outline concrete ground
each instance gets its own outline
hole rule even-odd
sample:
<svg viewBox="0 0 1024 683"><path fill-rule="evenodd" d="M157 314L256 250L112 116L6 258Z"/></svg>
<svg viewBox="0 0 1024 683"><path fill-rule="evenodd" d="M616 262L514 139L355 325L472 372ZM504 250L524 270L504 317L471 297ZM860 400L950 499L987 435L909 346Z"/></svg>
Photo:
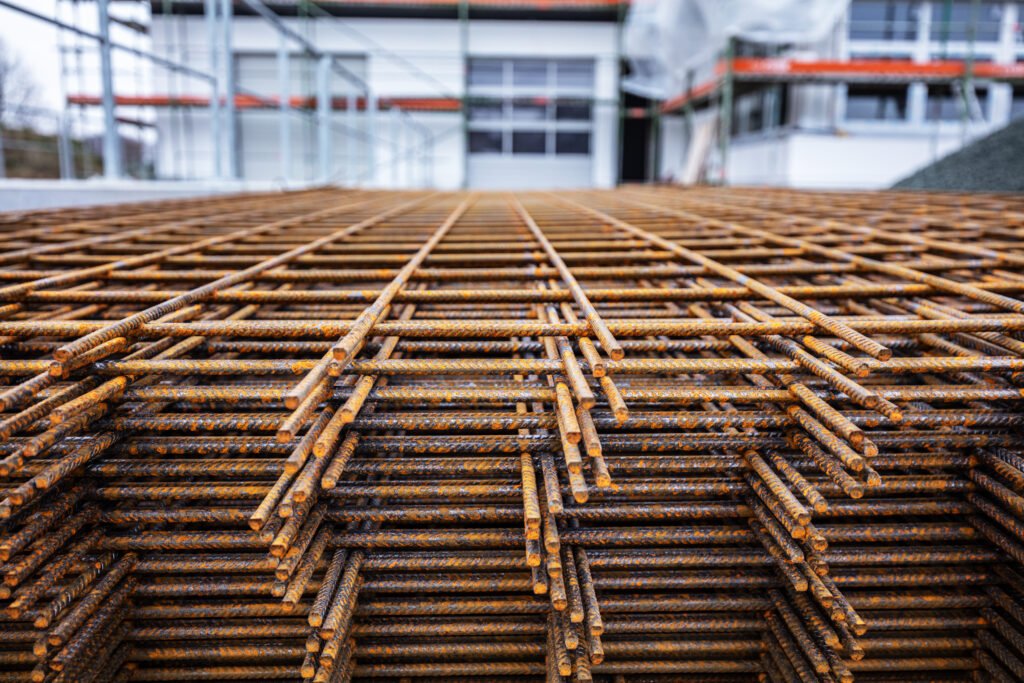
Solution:
<svg viewBox="0 0 1024 683"><path fill-rule="evenodd" d="M252 191L268 191L290 189L300 189L303 185L293 184L286 187L274 182L216 181L148 181L128 180L108 181L99 179L93 180L70 180L0 179L0 211L19 211L37 209L112 204L152 200L207 196L211 195Z"/></svg>

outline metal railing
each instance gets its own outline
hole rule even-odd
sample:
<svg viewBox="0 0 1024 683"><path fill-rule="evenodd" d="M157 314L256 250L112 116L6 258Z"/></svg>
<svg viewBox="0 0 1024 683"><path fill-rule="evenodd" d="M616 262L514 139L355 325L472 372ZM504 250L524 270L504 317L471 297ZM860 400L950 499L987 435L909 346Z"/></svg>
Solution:
<svg viewBox="0 0 1024 683"><path fill-rule="evenodd" d="M239 117L236 105L238 96L253 96L263 105L280 109L278 148L282 181L292 181L292 148L290 117L296 113L310 114L316 127L317 160L315 178L318 183L384 181L390 166L391 184L397 184L397 165L401 159L420 160L432 169L435 144L431 130L393 103L390 135L381 135L379 121L380 99L369 82L349 69L338 56L319 47L284 21L261 0L242 0L245 7L267 22L280 36L277 52L278 92L270 96L238 86L232 35L234 8L233 0L204 0L205 36L209 53L209 66L205 70L111 39L109 0L96 1L98 31L92 31L7 0L0 0L0 6L95 42L99 55L100 94L99 101L102 111L102 170L107 179L124 177L123 150L117 113L118 103L113 54L119 51L168 71L205 82L209 89L208 105L212 177L231 180L241 179L243 172L239 151ZM289 96L289 56L292 45L313 59L315 75L315 109L293 105ZM370 172L361 172L350 154L346 154L346 168L335 169L332 151L339 134L347 138L350 144L361 143ZM333 119L332 77L340 77L350 86L346 104L346 120L342 125ZM377 159L379 147L390 148L391 154L380 164ZM420 172L420 182L432 182L433 170ZM401 63L419 73L419 69L404 59ZM363 121L358 121L360 100L363 105ZM61 177L73 177L73 172L61 172Z"/></svg>

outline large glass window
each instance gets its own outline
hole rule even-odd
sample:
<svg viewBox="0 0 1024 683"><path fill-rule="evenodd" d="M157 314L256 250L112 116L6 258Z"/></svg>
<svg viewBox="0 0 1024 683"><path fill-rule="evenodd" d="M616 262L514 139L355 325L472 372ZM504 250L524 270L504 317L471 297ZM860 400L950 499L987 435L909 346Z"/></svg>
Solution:
<svg viewBox="0 0 1024 683"><path fill-rule="evenodd" d="M469 124L468 145L470 154L533 155L585 155L590 153L592 129L592 103L594 80L593 60L579 59L552 60L483 58L470 60L468 67Z"/></svg>
<svg viewBox="0 0 1024 683"><path fill-rule="evenodd" d="M846 119L851 120L875 120L898 121L906 119L907 109L908 90L907 86L883 86L850 84L847 89L846 110Z"/></svg>
<svg viewBox="0 0 1024 683"><path fill-rule="evenodd" d="M971 40L972 30L976 41L997 41L999 37L1003 10L1002 3L988 1L975 3L970 0L957 0L950 2L940 1L932 2L930 39L938 41L944 40L961 41Z"/></svg>
<svg viewBox="0 0 1024 683"><path fill-rule="evenodd" d="M911 41L916 39L918 18L916 3L909 0L854 0L850 7L850 38L869 40L902 40Z"/></svg>

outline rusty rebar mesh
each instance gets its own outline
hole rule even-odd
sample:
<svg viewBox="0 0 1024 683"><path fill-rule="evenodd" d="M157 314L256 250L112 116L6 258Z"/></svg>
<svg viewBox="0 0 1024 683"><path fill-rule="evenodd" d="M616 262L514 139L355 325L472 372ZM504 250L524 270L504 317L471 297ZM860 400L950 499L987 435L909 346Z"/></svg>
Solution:
<svg viewBox="0 0 1024 683"><path fill-rule="evenodd" d="M1007 196L638 188L606 192L463 194L317 190L0 216L0 681L346 680L801 681L1024 680L1024 199Z"/></svg>

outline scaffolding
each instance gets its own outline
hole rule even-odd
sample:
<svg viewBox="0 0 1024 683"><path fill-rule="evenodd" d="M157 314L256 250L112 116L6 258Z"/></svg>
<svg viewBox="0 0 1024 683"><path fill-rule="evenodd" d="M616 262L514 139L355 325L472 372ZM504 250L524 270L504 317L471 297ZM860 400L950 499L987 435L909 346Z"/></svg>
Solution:
<svg viewBox="0 0 1024 683"><path fill-rule="evenodd" d="M871 25L870 38L861 38L860 46L869 53L849 56L837 44L850 47L857 38L845 34L854 23L852 9L847 10L846 19L831 23L831 33L803 40L764 28L792 9L781 3L778 8L759 10L768 15L763 25L749 20L755 35L744 34L742 16L731 33L716 32L699 55L667 65L662 54L637 45L630 57L639 75L623 87L662 87L655 94L651 117L655 125L668 116L683 116L689 151L701 155L699 160L687 158L688 165L702 166L704 182L725 183L737 110L737 93L811 85L848 86L887 86L906 85L941 86L948 89L956 103L961 145L968 143L971 126L985 121L975 89L993 84L1024 85L1024 62L984 61L978 57L976 36L981 29L998 34L1001 27L982 24L980 2L959 3L958 8L970 11L954 15L952 0L930 3L904 3L914 17L903 23L891 16L877 26ZM694 116L701 111L712 113L703 123L713 125L714 146L702 146L694 130ZM935 124L929 125L933 160L937 158L940 117L934 115ZM689 4L711 14L706 21L726 20L705 7L703 0L689 0ZM639 20L633 31L641 38L653 19ZM959 54L950 54L951 36L955 36ZM929 55L915 54L923 42ZM1005 6L1011 20L1019 10ZM925 13L922 25L914 12ZM886 41L903 40L891 48ZM906 54L884 54L887 49Z"/></svg>
<svg viewBox="0 0 1024 683"><path fill-rule="evenodd" d="M102 153L104 177L110 180L125 177L121 126L153 127L154 112L165 108L178 109L183 117L196 106L207 109L210 123L210 145L213 152L212 177L227 180L240 180L238 111L249 108L275 108L280 111L279 142L282 181L292 182L290 116L299 115L311 119L316 128L316 183L344 182L354 185L376 182L380 168L392 167L392 183L397 183L398 166L406 169L406 183L427 187L432 185L435 133L412 118L409 111L459 109L459 101L448 97L439 102L426 98L379 98L367 81L350 71L338 57L317 47L311 40L285 22L261 0L245 0L240 5L267 22L280 37L277 53L278 92L269 95L238 86L232 32L236 4L230 0L203 0L202 9L209 62L206 68L195 68L174 54L160 55L144 47L111 38L111 25L127 27L138 36L146 36L150 29L144 21L129 21L111 14L109 0L60 0L54 18L14 2L0 1L0 9L10 10L57 27L61 62L61 89L67 105L78 109L78 134L90 127L84 120L88 108L101 108ZM114 66L117 53L132 57L136 82L144 65L204 83L208 93L203 96L177 94L174 78L168 81L173 91L162 94L126 94ZM312 97L294 97L290 94L289 65L293 48L310 61L315 93ZM336 169L331 152L337 139L353 150L345 159L353 165L360 155L353 153L357 144L369 170L361 172L355 166ZM89 95L88 57L93 49L98 57L99 95ZM331 96L331 78L339 78L350 84L352 92L340 101ZM96 30L82 28L82 5L95 6ZM65 110L58 127L62 154L68 150L64 141L72 121ZM61 178L75 177L74 163L61 157ZM132 118L117 116L119 107L150 113ZM377 120L382 107L393 113L386 127ZM378 142L392 150L388 158L376 159ZM342 125L332 119L336 109L349 112Z"/></svg>

